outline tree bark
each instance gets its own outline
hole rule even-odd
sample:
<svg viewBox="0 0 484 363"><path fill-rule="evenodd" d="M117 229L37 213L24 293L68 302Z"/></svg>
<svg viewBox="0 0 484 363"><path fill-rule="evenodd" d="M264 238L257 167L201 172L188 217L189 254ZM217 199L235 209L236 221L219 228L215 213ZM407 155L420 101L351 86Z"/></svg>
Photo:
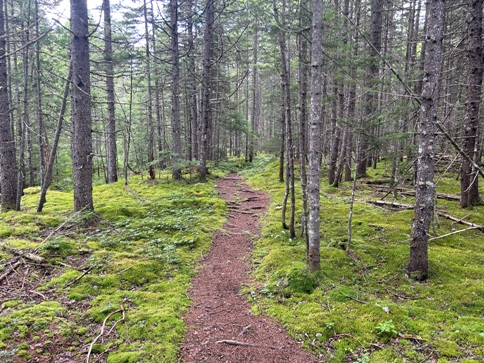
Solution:
<svg viewBox="0 0 484 363"><path fill-rule="evenodd" d="M170 0L169 4L170 20L171 42L171 54L172 76L172 103L171 107L172 111L171 115L172 137L172 147L173 157L172 176L174 180L182 180L182 171L180 165L182 151L181 144L181 132L180 109L180 103L179 56L178 31L178 5L177 0Z"/></svg>
<svg viewBox="0 0 484 363"><path fill-rule="evenodd" d="M370 150L370 137L372 126L373 113L375 112L378 98L376 93L378 89L379 62L380 58L383 11L384 0L372 0L371 5L371 35L369 47L370 66L368 67L365 102L365 111L362 120L362 125L361 130L362 136L359 155L357 165L357 173L358 177L366 176L367 167Z"/></svg>
<svg viewBox="0 0 484 363"><path fill-rule="evenodd" d="M483 0L468 0L468 29L467 27L468 38L467 98L466 109L464 121L464 138L463 151L477 162L477 152L479 128L479 112L480 108L483 76L483 51L482 26ZM471 163L464 159L461 166L461 196L460 203L461 207L467 208L471 207L479 202L478 176L476 170Z"/></svg>
<svg viewBox="0 0 484 363"><path fill-rule="evenodd" d="M107 108L106 148L107 152L106 162L107 166L107 183L117 182L118 178L117 161L116 129L115 106L114 81L113 48L112 47L111 16L110 0L103 0L104 20L104 54L106 69L106 86Z"/></svg>
<svg viewBox="0 0 484 363"><path fill-rule="evenodd" d="M45 204L47 191L52 181L53 167L58 146L62 129L67 103L67 99L69 91L72 75L72 67L73 66L69 65L69 72L65 83L62 100L60 112L53 143L52 147L46 167L44 179L41 183L41 191L38 205L37 212L42 212L44 204Z"/></svg>
<svg viewBox="0 0 484 363"><path fill-rule="evenodd" d="M197 95L197 84L195 74L196 74L195 59L195 52L193 31L194 23L193 18L194 8L193 0L188 0L188 10L189 12L187 20L188 22L187 26L188 44L189 51L188 54L189 90L190 104L190 119L191 129L190 156L191 160L197 160L198 158L199 147L198 138L199 135L198 130L198 118Z"/></svg>
<svg viewBox="0 0 484 363"><path fill-rule="evenodd" d="M151 65L150 38L148 26L148 14L147 1L143 0L143 5L145 33L145 45L146 67L147 88L148 92L147 109L147 117L148 139L148 151L149 175L152 180L156 177L155 173L154 160L154 131L152 109L152 100L151 69Z"/></svg>
<svg viewBox="0 0 484 363"><path fill-rule="evenodd" d="M203 60L202 77L202 98L201 102L202 112L202 119L200 123L201 137L201 141L199 157L199 177L201 182L206 182L208 172L207 161L209 151L208 134L212 131L209 129L211 113L210 103L211 83L211 66L213 47L213 31L215 19L214 14L214 0L206 0L204 38Z"/></svg>
<svg viewBox="0 0 484 363"><path fill-rule="evenodd" d="M72 121L72 136L71 143L73 170L74 196L74 207L75 211L79 211L83 210L90 211L94 210L92 195L92 182L93 164L91 120L90 73L88 19L87 4L85 0L71 0L71 50L72 72L72 99L71 103Z"/></svg>
<svg viewBox="0 0 484 363"><path fill-rule="evenodd" d="M417 137L418 143L418 166L416 180L416 197L414 217L411 234L409 261L407 271L412 278L419 280L425 280L428 276L428 236L430 224L433 217L434 209L435 186L434 181L434 144L437 119L437 112L440 84L440 71L442 59L442 44L443 32L444 0L431 0L428 4L428 21L425 42L425 53L423 83L421 99L421 111L419 121L419 128Z"/></svg>
<svg viewBox="0 0 484 363"><path fill-rule="evenodd" d="M8 91L7 66L6 47L5 16L3 0L0 0L0 177L1 207L2 211L12 210L16 208L17 190L17 176L16 153L15 142L10 120L10 105Z"/></svg>
<svg viewBox="0 0 484 363"><path fill-rule="evenodd" d="M308 183L309 205L309 221L308 228L309 240L308 263L310 272L320 269L320 181L321 159L321 110L322 112L321 97L322 65L322 29L323 4L322 0L314 0L313 4L312 37L311 76L311 93L309 147L309 160Z"/></svg>

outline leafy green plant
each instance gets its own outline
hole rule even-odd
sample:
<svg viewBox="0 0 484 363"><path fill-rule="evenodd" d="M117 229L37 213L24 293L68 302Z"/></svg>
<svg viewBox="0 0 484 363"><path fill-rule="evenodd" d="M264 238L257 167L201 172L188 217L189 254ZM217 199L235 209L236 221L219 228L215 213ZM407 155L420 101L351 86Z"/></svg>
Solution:
<svg viewBox="0 0 484 363"><path fill-rule="evenodd" d="M394 337L398 335L398 331L397 331L392 319L391 319L381 323L380 323L376 326L376 330L379 335L384 336L390 337Z"/></svg>

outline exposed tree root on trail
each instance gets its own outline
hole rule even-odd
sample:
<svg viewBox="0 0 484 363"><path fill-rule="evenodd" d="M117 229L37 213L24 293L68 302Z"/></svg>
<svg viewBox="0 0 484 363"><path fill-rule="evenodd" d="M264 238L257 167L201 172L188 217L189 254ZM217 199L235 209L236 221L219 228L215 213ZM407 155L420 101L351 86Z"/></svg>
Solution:
<svg viewBox="0 0 484 363"><path fill-rule="evenodd" d="M251 190L236 174L232 174L218 182L218 192L231 206L228 211L228 220L223 230L214 234L212 250L203 260L203 267L194 279L191 295L194 304L185 318L188 329L182 348L182 362L256 362L260 363L273 362L309 363L317 361L315 357L300 347L298 343L289 338L283 328L265 316L256 317L250 311L250 305L240 293L241 286L247 284L250 280L247 274L249 268L244 259L251 254L253 237L260 234L259 213L264 213L268 205L268 197L264 192ZM248 210L258 210L250 213L240 213Z"/></svg>

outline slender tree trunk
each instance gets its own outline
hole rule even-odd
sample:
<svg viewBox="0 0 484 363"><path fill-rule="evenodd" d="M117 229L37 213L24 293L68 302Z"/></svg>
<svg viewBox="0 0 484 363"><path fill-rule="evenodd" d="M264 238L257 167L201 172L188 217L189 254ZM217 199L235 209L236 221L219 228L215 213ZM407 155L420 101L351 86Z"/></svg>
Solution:
<svg viewBox="0 0 484 363"><path fill-rule="evenodd" d="M304 30L298 35L299 39L299 78L299 148L302 201L301 223L302 227L301 234L304 236L306 244L306 251L309 251L308 228L308 200L307 177L307 145L308 123L308 75L309 71L308 48L308 40L310 36L310 30ZM302 0L300 7L300 28L305 29L309 22L308 5L308 1Z"/></svg>
<svg viewBox="0 0 484 363"><path fill-rule="evenodd" d="M378 86L379 65L381 46L381 38L384 0L372 0L371 5L371 35L369 47L370 64L368 68L365 103L365 112L362 121L362 126L361 131L363 136L361 142L359 156L357 164L357 175L360 177L366 176L366 173L370 151L370 136L372 128L372 120L374 117L374 113L377 108L377 102L378 98L377 94Z"/></svg>
<svg viewBox="0 0 484 363"><path fill-rule="evenodd" d="M188 0L188 5L189 11L187 28L188 38L188 61L190 104L191 137L190 147L191 151L191 160L197 160L198 158L199 147L198 138L198 118L197 95L197 84L195 74L196 74L195 59L195 53L193 30L194 25L193 16L194 8L193 0Z"/></svg>
<svg viewBox="0 0 484 363"><path fill-rule="evenodd" d="M309 162L308 183L309 205L309 223L308 228L309 240L308 263L310 271L314 271L320 269L320 186L321 154L321 110L322 112L321 97L322 65L322 30L323 4L323 0L314 0L313 10L312 31L311 82L311 99L309 145Z"/></svg>
<svg viewBox="0 0 484 363"><path fill-rule="evenodd" d="M88 28L88 14L86 1L71 0L71 46L72 80L73 81L72 92L71 110L72 114L72 135L71 144L73 168L74 196L74 207L75 211L87 210L94 210L92 195L92 184L93 162L91 124L90 70Z"/></svg>
<svg viewBox="0 0 484 363"><path fill-rule="evenodd" d="M199 177L202 182L206 182L208 171L207 164L207 160L209 152L209 143L208 136L211 131L209 127L211 115L210 100L211 86L211 78L213 43L213 31L215 19L214 0L206 0L204 38L203 60L202 79L202 119L200 124L201 134L201 140L199 160Z"/></svg>
<svg viewBox="0 0 484 363"><path fill-rule="evenodd" d="M280 28L278 32L278 37L280 50L282 71L281 73L282 93L282 104L284 111L285 148L286 160L286 190L283 203L282 212L282 222L283 228L287 228L286 221L286 213L287 201L290 197L291 204L289 229L291 238L295 237L295 223L294 219L295 211L294 172L294 160L292 140L291 109L290 80L290 62L284 29ZM274 14L278 22L284 18L279 16L279 13L277 7L276 0L274 0ZM283 8L285 5L283 2Z"/></svg>
<svg viewBox="0 0 484 363"><path fill-rule="evenodd" d="M22 117L18 119L17 126L18 151L19 153L18 164L17 193L16 210L20 212L21 204L21 199L25 183L25 173L26 175L25 160L26 130L30 127L29 108L29 67L30 63L29 54L30 30L30 1L28 4L27 20L26 29L24 33L24 47L22 51L23 84L23 100L22 104L23 108Z"/></svg>
<svg viewBox="0 0 484 363"><path fill-rule="evenodd" d="M344 168L344 181L348 182L352 180L352 168L351 168L353 156L353 132L356 125L356 108L357 86L356 82L351 82L348 93L348 109L347 113L348 123L346 135L345 163ZM357 60L358 53L358 49L360 14L361 0L356 0L354 4L353 15L353 22L355 25L352 35L352 40L353 46L352 57ZM355 67L351 67L350 74L352 79L356 79L357 75L357 71ZM349 5L349 0L345 0L345 9L348 9ZM350 32L349 27L346 31Z"/></svg>
<svg viewBox="0 0 484 363"><path fill-rule="evenodd" d="M249 137L250 142L249 151L249 157L248 155L249 162L253 162L254 152L254 146L256 134L257 118L257 98L258 76L258 64L257 66L258 58L258 24L256 23L255 25L253 45L253 52L252 79L252 92L251 119L250 123L251 125L251 133Z"/></svg>
<svg viewBox="0 0 484 363"><path fill-rule="evenodd" d="M12 210L16 208L17 190L17 176L16 151L14 137L10 117L10 105L8 91L7 68L6 45L5 19L6 15L4 11L4 5L3 0L0 0L0 179L1 201L1 207L2 211Z"/></svg>
<svg viewBox="0 0 484 363"><path fill-rule="evenodd" d="M114 80L113 52L112 45L111 18L111 11L110 0L103 0L104 20L104 54L106 70L106 82L107 112L106 144L107 154L106 158L107 170L107 183L112 183L118 181L117 162L116 128L115 107Z"/></svg>
<svg viewBox="0 0 484 363"><path fill-rule="evenodd" d="M44 179L46 164L48 163L49 147L46 128L45 127L42 102L41 78L40 41L41 36L39 26L40 20L38 4L38 0L35 0L35 31L37 39L36 44L36 81L37 103L37 110L36 110L39 135L40 168L39 177L41 184ZM33 169L31 156L29 159L29 172L30 178L29 185L33 185ZM27 141L29 145L29 151L31 148L31 143L30 138ZM31 155L30 150L28 155Z"/></svg>
<svg viewBox="0 0 484 363"><path fill-rule="evenodd" d="M147 107L147 114L148 142L148 153L149 173L150 179L155 179L156 176L153 161L154 163L154 131L152 109L152 97L151 66L150 35L148 25L148 14L147 1L143 0L143 4L145 33L145 45L146 67L146 74L148 94Z"/></svg>
<svg viewBox="0 0 484 363"><path fill-rule="evenodd" d="M466 105L466 109L464 125L464 142L463 149L465 153L476 161L478 153L479 117L483 76L483 55L482 22L483 4L484 0L468 0L468 30L468 55L467 88L468 97ZM476 170L468 161L464 159L461 168L461 198L460 203L461 207L467 208L471 207L479 202L478 175Z"/></svg>
<svg viewBox="0 0 484 363"><path fill-rule="evenodd" d="M421 100L421 112L419 121L418 140L418 164L416 184L416 200L414 220L412 227L410 246L410 254L408 268L408 274L418 280L425 280L428 275L428 236L430 224L433 217L435 188L434 179L434 144L437 119L437 112L440 84L440 71L442 59L442 44L443 32L444 0L430 0L428 6L428 23L426 37L423 86Z"/></svg>
<svg viewBox="0 0 484 363"><path fill-rule="evenodd" d="M173 163L172 176L174 180L182 180L182 172L180 165L182 151L181 144L181 132L180 109L180 102L179 57L178 34L178 4L177 0L170 0L169 4L170 20L171 42L171 63L172 67L171 71L172 81L172 100L171 111L172 141Z"/></svg>
<svg viewBox="0 0 484 363"><path fill-rule="evenodd" d="M63 95L60 112L53 143L52 147L46 167L44 179L41 184L41 191L38 205L37 212L42 212L44 204L45 204L47 191L52 181L53 169L55 159L62 129L67 103L67 99L69 91L71 81L72 73L72 67L73 66L69 65L69 73L66 80L64 88Z"/></svg>

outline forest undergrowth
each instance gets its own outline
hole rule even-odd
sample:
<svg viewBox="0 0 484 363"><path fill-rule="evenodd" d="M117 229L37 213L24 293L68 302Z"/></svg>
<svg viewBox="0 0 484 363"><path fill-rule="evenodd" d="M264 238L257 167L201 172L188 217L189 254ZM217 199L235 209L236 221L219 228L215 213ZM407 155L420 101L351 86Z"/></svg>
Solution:
<svg viewBox="0 0 484 363"><path fill-rule="evenodd" d="M95 214L73 214L72 192L50 191L44 213L35 213L40 188L28 188L22 202L23 212L10 212L2 214L0 222L0 280L0 362L105 362L116 363L139 362L175 362L179 354L179 346L185 331L182 315L188 308L190 303L187 292L200 257L210 249L212 231L220 228L225 220L225 203L216 193L213 180L206 184L171 183L162 178L151 182L134 176L127 187L122 182L94 187Z"/></svg>
<svg viewBox="0 0 484 363"><path fill-rule="evenodd" d="M165 176L154 181L143 180L136 175L126 187L123 182L94 186L95 214L73 213L72 192L51 190L43 213L35 213L40 188L28 188L22 201L23 211L2 213L0 223L0 362L176 362L179 357L179 345L185 333L182 316L190 304L187 293L200 258L210 249L212 231L221 228L225 220L226 204L216 195L214 178L206 184L169 181ZM285 184L278 182L278 166L274 158L260 156L249 169L242 161L225 165L226 170L212 171L212 178L237 169L253 187L269 192L272 203L263 223L262 237L255 245L251 263L255 282L243 292L253 304L253 314L265 313L283 324L290 335L328 362L451 362L472 363L483 362L484 352L484 251L481 230L474 229L430 242L430 277L424 284L405 277L412 210L370 204L384 197L387 185L379 183L388 179L385 163L358 182L352 227L351 253L346 253L347 225L352 183L343 183L338 189L322 184L321 198L322 230L322 269L318 274L308 275L305 260L305 243L302 237L292 238L281 228L280 211ZM484 220L484 206L468 210L459 208L457 201L438 198L437 211L478 224ZM439 236L467 227L440 216L433 225L433 235ZM438 185L438 193L457 195L459 187L454 175L442 173ZM413 203L413 197L404 192L405 184L397 193L388 195L383 201L404 205Z"/></svg>
<svg viewBox="0 0 484 363"><path fill-rule="evenodd" d="M252 168L242 172L252 187L269 193L272 201L267 215L263 222L262 238L255 244L252 260L256 282L251 288L254 314L262 312L281 322L292 336L302 340L306 348L324 356L328 362L395 362L448 362L475 363L484 361L484 250L482 230L474 229L431 241L429 249L430 275L427 281L420 283L406 277L405 270L409 253L409 240L413 211L405 208L392 208L388 205L412 205L415 198L403 191L412 189L408 184L399 185L396 193L389 193L389 166L383 162L379 168L370 170L368 178L358 180L352 225L351 252L345 251L347 244L347 225L351 196L352 183L344 183L337 189L322 182L321 197L321 272L312 275L308 274L305 259L305 241L302 237L290 238L289 232L281 229L281 207L284 191L284 183L278 183L278 163L273 159L258 159ZM480 225L484 219L484 205L469 210L460 208L458 201L438 198L436 219L432 227L432 238L469 227L441 216L445 214ZM459 193L459 185L453 173L440 173L437 192L448 197ZM383 199L388 206L378 206L371 203ZM297 218L300 217L301 205L297 204Z"/></svg>

